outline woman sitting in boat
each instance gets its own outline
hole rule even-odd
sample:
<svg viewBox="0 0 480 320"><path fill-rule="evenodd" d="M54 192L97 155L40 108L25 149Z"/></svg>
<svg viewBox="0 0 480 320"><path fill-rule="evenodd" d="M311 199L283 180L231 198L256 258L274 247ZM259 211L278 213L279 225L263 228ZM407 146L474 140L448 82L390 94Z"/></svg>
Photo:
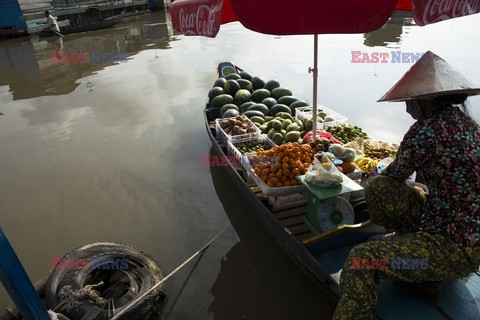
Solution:
<svg viewBox="0 0 480 320"><path fill-rule="evenodd" d="M398 82L380 101L406 101L407 111L416 121L405 135L395 160L378 176L372 179L366 186L366 198L372 222L396 231L397 235L381 241L367 242L354 247L345 262L340 281L341 298L333 319L375 319L377 300L376 289L382 279L408 283L437 282L450 278L464 277L479 270L480 260L480 126L460 109L469 95L480 94L480 83L465 73L453 67L433 53L427 52ZM415 171L430 190L425 196L404 182ZM422 262L398 267L398 259ZM378 262L384 258L384 265Z"/></svg>

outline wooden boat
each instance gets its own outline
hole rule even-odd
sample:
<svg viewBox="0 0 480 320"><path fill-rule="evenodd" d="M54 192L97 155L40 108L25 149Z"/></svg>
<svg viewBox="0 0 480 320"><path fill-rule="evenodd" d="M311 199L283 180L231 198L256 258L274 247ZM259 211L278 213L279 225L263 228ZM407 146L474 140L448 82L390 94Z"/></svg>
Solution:
<svg viewBox="0 0 480 320"><path fill-rule="evenodd" d="M63 35L84 32L98 30L102 29L109 28L117 24L125 15L121 14L116 16L115 16L98 20L92 23L69 25L60 27L60 33ZM49 31L43 30L38 34L42 37L47 37L55 35L54 33Z"/></svg>
<svg viewBox="0 0 480 320"><path fill-rule="evenodd" d="M256 184L248 182L242 169L234 166L230 162L225 168L233 183L255 213L260 222L285 252L299 268L319 289L324 290L335 300L340 299L339 280L342 267L351 248L358 243L364 242L375 228L370 229L370 221L355 221L360 223L350 226L341 226L320 235L315 235L303 221L308 207L302 206L284 210L275 210ZM377 318L382 319L467 319L471 320L480 319L480 277L478 272L465 278L445 280L440 284L427 283L423 284L400 284L387 280L382 281L378 289L379 305L377 311ZM217 111L204 107L204 118L208 135L212 143L212 150L220 157L228 157L227 146L217 137L215 120L218 116ZM357 198L353 203L354 208L361 208L362 198ZM365 212L364 208L356 210L356 215L360 211Z"/></svg>

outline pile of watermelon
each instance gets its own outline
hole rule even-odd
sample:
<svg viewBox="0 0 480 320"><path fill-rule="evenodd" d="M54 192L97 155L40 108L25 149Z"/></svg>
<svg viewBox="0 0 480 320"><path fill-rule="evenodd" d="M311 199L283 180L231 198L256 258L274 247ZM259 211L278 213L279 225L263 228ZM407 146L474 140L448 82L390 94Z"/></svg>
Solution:
<svg viewBox="0 0 480 320"><path fill-rule="evenodd" d="M213 88L209 91L208 96L209 100L207 108L219 108L220 117L225 118L234 117L242 114L250 118L257 116L263 118L266 116L275 116L280 112L285 112L295 116L295 109L299 107L304 107L309 105L308 101L296 99L288 88L282 87L278 81L273 79L266 82L257 76L252 76L247 72L241 71L229 73L224 77L218 78L215 82Z"/></svg>

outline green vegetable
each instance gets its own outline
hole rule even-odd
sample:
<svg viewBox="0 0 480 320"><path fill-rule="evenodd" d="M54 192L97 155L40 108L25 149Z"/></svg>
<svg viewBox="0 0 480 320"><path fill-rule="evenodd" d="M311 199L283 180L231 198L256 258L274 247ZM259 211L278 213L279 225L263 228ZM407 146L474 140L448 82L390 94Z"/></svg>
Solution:
<svg viewBox="0 0 480 320"><path fill-rule="evenodd" d="M368 136L360 127L351 125L343 124L340 125L332 126L327 127L326 130L327 131L333 134L332 135L343 143L347 143L354 140L357 137L359 137L367 140Z"/></svg>

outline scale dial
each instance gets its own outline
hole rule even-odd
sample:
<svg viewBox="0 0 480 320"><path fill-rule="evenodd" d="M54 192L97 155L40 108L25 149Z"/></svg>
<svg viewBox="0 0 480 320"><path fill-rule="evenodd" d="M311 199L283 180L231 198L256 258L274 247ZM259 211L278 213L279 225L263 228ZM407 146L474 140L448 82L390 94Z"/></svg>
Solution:
<svg viewBox="0 0 480 320"><path fill-rule="evenodd" d="M354 224L354 209L348 201L343 198L339 197L334 197L336 198L331 198L325 201L318 207L317 214L318 223L322 231L325 232L343 224Z"/></svg>

